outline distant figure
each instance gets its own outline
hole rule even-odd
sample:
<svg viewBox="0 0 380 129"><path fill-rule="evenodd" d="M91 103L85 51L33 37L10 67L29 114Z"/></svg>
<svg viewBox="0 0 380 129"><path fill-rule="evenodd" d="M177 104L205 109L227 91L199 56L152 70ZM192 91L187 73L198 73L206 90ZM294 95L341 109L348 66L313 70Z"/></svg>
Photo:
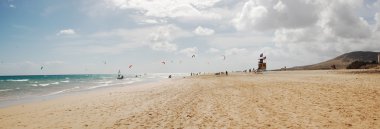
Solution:
<svg viewBox="0 0 380 129"><path fill-rule="evenodd" d="M250 68L249 71L250 74L252 72Z"/></svg>
<svg viewBox="0 0 380 129"><path fill-rule="evenodd" d="M119 69L117 79L123 79L124 77L121 73Z"/></svg>
<svg viewBox="0 0 380 129"><path fill-rule="evenodd" d="M286 67L285 65L284 68L285 72L287 68Z"/></svg>
<svg viewBox="0 0 380 129"><path fill-rule="evenodd" d="M118 75L117 79L123 79L125 77L122 75Z"/></svg>
<svg viewBox="0 0 380 129"><path fill-rule="evenodd" d="M170 74L168 78L172 78L172 74L171 76Z"/></svg>
<svg viewBox="0 0 380 129"><path fill-rule="evenodd" d="M336 69L336 67L334 63L332 66L331 64L331 69L334 69L332 70Z"/></svg>
<svg viewBox="0 0 380 129"><path fill-rule="evenodd" d="M228 76L228 72L226 70L225 72L226 76Z"/></svg>

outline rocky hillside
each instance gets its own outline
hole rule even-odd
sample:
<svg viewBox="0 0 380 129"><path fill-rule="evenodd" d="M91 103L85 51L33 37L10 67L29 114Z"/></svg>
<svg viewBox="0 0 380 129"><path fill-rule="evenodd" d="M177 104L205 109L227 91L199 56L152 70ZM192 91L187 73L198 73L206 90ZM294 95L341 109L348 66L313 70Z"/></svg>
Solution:
<svg viewBox="0 0 380 129"><path fill-rule="evenodd" d="M374 61L378 61L377 56L379 52L360 51L354 51L356 52L352 52L341 55L333 59L323 62L311 65L303 66L299 66L291 68L289 69L292 70L316 70L327 69L331 69L330 65L335 65L337 69L344 69L350 64L355 61L363 61L367 62Z"/></svg>

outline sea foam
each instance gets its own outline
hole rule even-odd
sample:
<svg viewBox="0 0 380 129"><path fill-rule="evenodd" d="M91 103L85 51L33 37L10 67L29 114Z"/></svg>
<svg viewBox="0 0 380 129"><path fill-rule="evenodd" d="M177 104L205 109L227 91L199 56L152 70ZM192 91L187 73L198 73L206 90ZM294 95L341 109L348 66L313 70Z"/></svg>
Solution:
<svg viewBox="0 0 380 129"><path fill-rule="evenodd" d="M0 92L10 91L14 89L1 89Z"/></svg>
<svg viewBox="0 0 380 129"><path fill-rule="evenodd" d="M38 84L38 85L43 87L51 85L49 84Z"/></svg>
<svg viewBox="0 0 380 129"><path fill-rule="evenodd" d="M81 87L73 87L75 88L70 88L62 90L56 92L52 92L52 93L46 95L46 96L59 94L62 93L72 90L80 88Z"/></svg>
<svg viewBox="0 0 380 129"><path fill-rule="evenodd" d="M18 82L22 82L29 81L29 79L9 79L5 81Z"/></svg>
<svg viewBox="0 0 380 129"><path fill-rule="evenodd" d="M50 84L54 85L58 85L60 83L58 82L55 82Z"/></svg>

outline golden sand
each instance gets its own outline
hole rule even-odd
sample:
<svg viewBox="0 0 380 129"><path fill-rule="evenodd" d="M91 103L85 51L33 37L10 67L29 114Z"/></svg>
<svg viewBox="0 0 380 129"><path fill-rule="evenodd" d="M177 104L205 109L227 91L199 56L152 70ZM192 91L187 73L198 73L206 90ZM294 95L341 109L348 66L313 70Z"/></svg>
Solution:
<svg viewBox="0 0 380 129"><path fill-rule="evenodd" d="M188 77L184 79L177 79L167 80L157 83L106 89L67 96L56 99L4 108L0 109L0 128L8 129L19 128L87 128L91 129L98 128L214 128L367 128L380 128L380 74L357 74L327 71L289 71L285 72L269 72L262 74L233 74L229 76L208 76Z"/></svg>

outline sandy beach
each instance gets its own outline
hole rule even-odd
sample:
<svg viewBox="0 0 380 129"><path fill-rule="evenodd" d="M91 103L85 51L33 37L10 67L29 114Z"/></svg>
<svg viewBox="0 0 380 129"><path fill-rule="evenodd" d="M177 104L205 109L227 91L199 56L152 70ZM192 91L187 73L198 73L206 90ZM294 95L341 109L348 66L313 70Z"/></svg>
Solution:
<svg viewBox="0 0 380 129"><path fill-rule="evenodd" d="M349 73L342 71L280 71L257 74L230 73L230 76L221 76L207 75L174 79L167 79L157 83L152 83L85 92L44 101L18 105L0 109L0 129L26 128L87 128L91 129L98 128L214 128L364 128L371 129L380 128L380 73Z"/></svg>

